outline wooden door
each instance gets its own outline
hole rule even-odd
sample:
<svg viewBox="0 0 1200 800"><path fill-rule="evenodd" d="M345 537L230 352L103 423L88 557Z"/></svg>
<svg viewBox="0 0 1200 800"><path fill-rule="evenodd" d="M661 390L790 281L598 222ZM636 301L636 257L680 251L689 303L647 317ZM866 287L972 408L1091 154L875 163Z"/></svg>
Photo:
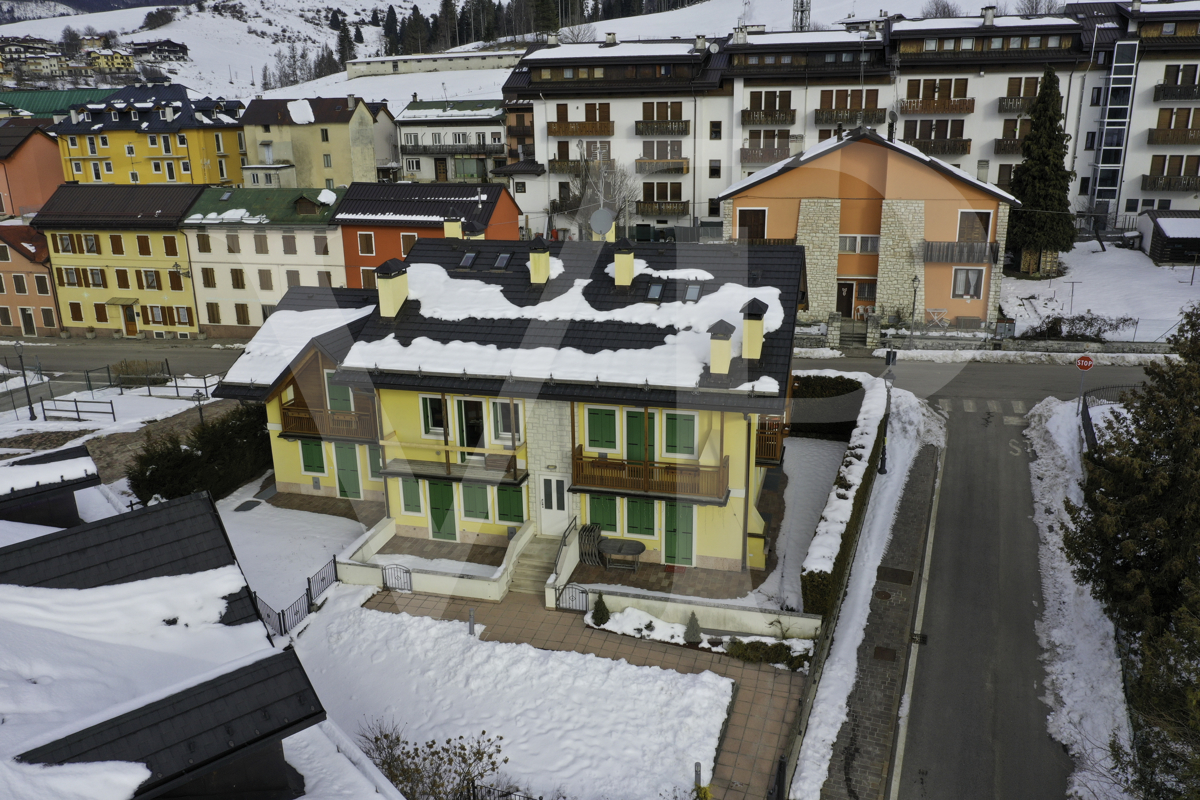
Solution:
<svg viewBox="0 0 1200 800"><path fill-rule="evenodd" d="M435 159L435 180L439 182L443 182L447 181L448 174L447 165L447 159L443 158Z"/></svg>
<svg viewBox="0 0 1200 800"><path fill-rule="evenodd" d="M684 503L667 502L664 506L664 562L671 565L686 566L693 566L694 546L693 515L693 505Z"/></svg>
<svg viewBox="0 0 1200 800"><path fill-rule="evenodd" d="M23 336L36 336L37 332L33 309L21 307L19 310Z"/></svg>
<svg viewBox="0 0 1200 800"><path fill-rule="evenodd" d="M361 492L356 444L335 441L334 446L337 485L339 498L361 499Z"/></svg>
<svg viewBox="0 0 1200 800"><path fill-rule="evenodd" d="M647 421L644 412L638 411L626 411L626 459L630 461L653 461L655 457L654 453L655 431L654 424L655 420L652 413Z"/></svg>
<svg viewBox="0 0 1200 800"><path fill-rule="evenodd" d="M739 209L738 218L739 238L758 239L765 239L766 209Z"/></svg>
<svg viewBox="0 0 1200 800"><path fill-rule="evenodd" d="M851 318L853 313L854 287L854 282L839 282L836 304L836 309L843 318Z"/></svg>
<svg viewBox="0 0 1200 800"><path fill-rule="evenodd" d="M443 481L428 481L428 487L432 538L452 541L456 540L456 531L454 515L454 501L453 484Z"/></svg>
<svg viewBox="0 0 1200 800"><path fill-rule="evenodd" d="M129 336L135 336L138 331L134 307L132 306L123 306L123 311L125 326L125 333Z"/></svg>

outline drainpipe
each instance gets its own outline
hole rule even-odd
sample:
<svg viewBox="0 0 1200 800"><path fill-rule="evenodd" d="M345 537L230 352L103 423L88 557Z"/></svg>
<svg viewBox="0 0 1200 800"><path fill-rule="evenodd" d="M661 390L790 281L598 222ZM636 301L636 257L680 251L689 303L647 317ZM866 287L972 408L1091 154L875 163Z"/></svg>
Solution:
<svg viewBox="0 0 1200 800"><path fill-rule="evenodd" d="M744 499L743 508L743 526L742 559L741 570L744 572L748 570L748 521L750 466L753 429L750 414L743 412L743 417L747 425L747 429L745 457Z"/></svg>

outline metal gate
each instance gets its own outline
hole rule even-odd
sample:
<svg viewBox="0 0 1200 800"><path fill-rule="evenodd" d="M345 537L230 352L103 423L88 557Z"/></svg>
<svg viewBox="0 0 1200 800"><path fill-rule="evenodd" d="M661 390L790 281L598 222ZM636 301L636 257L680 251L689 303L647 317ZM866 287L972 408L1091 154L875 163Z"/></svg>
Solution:
<svg viewBox="0 0 1200 800"><path fill-rule="evenodd" d="M556 608L560 610L580 612L585 613L590 610L589 593L585 587L570 582L556 592Z"/></svg>
<svg viewBox="0 0 1200 800"><path fill-rule="evenodd" d="M412 592L412 585L411 570L401 565L387 565L382 568L383 576L384 588L391 590L406 592Z"/></svg>

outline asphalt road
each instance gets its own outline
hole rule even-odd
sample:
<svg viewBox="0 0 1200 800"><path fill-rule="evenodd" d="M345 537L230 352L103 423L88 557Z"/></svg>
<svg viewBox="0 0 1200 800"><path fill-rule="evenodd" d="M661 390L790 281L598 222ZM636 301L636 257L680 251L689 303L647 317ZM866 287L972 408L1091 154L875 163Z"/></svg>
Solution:
<svg viewBox="0 0 1200 800"><path fill-rule="evenodd" d="M922 630L929 639L919 650L900 777L900 800L1063 799L1072 762L1060 745L1048 736L1045 721L1048 708L1042 702L1044 673L1035 628L1042 606L1037 530L1033 523L1028 450L1023 434L1023 413L1048 396L1070 399L1078 395L1080 374L1074 366L999 364L944 365L902 361L893 367L897 385L915 392L949 414L947 448ZM1086 376L1087 387L1142 381L1141 368L1095 366ZM798 369L827 368L883 373L880 360L796 361Z"/></svg>

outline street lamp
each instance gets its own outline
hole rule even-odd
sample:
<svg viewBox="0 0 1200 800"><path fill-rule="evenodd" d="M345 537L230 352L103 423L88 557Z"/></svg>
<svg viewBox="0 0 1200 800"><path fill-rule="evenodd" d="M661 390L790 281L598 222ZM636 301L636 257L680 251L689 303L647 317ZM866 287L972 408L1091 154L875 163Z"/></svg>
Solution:
<svg viewBox="0 0 1200 800"><path fill-rule="evenodd" d="M884 422L883 441L878 470L878 474L887 474L887 435L890 424L890 408L892 387L895 379L890 367L881 378L885 381L886 391L886 402Z"/></svg>
<svg viewBox="0 0 1200 800"><path fill-rule="evenodd" d="M918 275L914 275L912 280L913 288L913 299L911 319L911 327L909 341L910 350L913 345L913 339L916 333L916 318L915 314L917 303L917 295L920 283L920 279Z"/></svg>
<svg viewBox="0 0 1200 800"><path fill-rule="evenodd" d="M14 345L22 375L25 392L27 400L30 421L35 421L37 418L35 414L29 389L28 381L23 362L23 355L22 357L23 346L21 342L17 340Z"/></svg>
<svg viewBox="0 0 1200 800"><path fill-rule="evenodd" d="M206 399L206 395L201 390L197 389L192 396L191 399L197 403L200 424L201 428L204 424L202 403Z"/></svg>

